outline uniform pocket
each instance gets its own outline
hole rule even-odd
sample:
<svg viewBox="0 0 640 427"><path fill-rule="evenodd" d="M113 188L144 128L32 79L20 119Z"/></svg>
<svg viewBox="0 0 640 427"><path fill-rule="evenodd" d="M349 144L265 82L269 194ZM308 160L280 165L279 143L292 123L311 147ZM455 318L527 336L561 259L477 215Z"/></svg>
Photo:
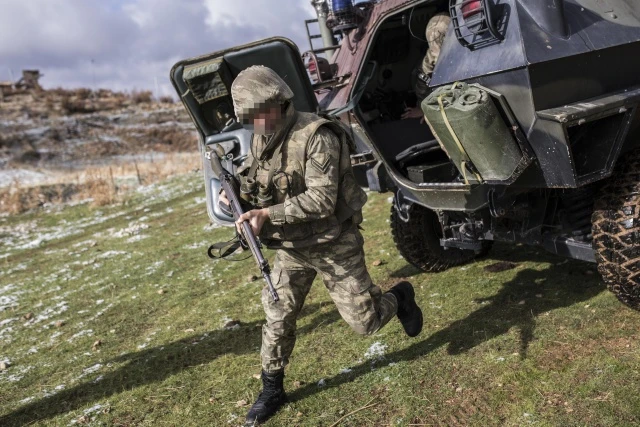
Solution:
<svg viewBox="0 0 640 427"><path fill-rule="evenodd" d="M365 204L367 200L367 196L365 191L358 185L352 171L348 171L344 176L342 180L342 194L344 198L346 203L352 210L357 211L361 209Z"/></svg>
<svg viewBox="0 0 640 427"><path fill-rule="evenodd" d="M339 194L336 205L335 215L341 223L360 211L367 201L367 195L359 186L356 181L352 171L348 171L342 178Z"/></svg>
<svg viewBox="0 0 640 427"><path fill-rule="evenodd" d="M368 291L373 285L369 274L366 267L365 256L363 249L363 238L355 227L342 233L339 239L327 246L327 251L323 251L322 255L328 259L327 264L323 272L326 282L336 285L346 291L352 294L362 294Z"/></svg>

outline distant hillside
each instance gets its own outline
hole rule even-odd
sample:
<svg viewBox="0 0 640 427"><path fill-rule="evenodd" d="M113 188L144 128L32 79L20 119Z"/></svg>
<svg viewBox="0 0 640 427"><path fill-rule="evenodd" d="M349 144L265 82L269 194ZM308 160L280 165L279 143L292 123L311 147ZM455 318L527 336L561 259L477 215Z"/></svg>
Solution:
<svg viewBox="0 0 640 427"><path fill-rule="evenodd" d="M130 189L198 169L201 161L199 156L195 129L183 106L169 98L154 100L150 92L119 93L108 90L91 91L87 89L67 90L16 89L16 87L1 86L0 107L0 212L16 213L57 203L91 201L99 206L125 200Z"/></svg>
<svg viewBox="0 0 640 427"><path fill-rule="evenodd" d="M55 168L66 169L80 167L85 164L103 163L112 156L155 152L171 152L197 150L196 135L190 119L181 104L174 103L170 97L155 101L149 92L122 93L105 90L92 91L88 89L67 90L57 89L45 91L23 91L6 95L0 101L0 170L17 169L24 167Z"/></svg>

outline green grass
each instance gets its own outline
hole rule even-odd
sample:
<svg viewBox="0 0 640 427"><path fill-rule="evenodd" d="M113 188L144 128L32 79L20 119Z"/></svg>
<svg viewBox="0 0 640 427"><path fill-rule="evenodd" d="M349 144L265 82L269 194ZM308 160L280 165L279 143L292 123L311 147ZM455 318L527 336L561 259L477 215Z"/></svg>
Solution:
<svg viewBox="0 0 640 427"><path fill-rule="evenodd" d="M259 296L262 283L248 278L255 273L252 259L234 263L208 260L205 253L208 244L231 238L231 230L208 227L200 174L175 178L135 195L125 205L96 209L86 204L0 218L0 321L0 359L10 363L0 375L0 425L153 425L240 425L248 408L260 390L259 374L260 327L264 319ZM328 426L367 404L373 405L342 419L340 426L400 425L565 425L633 425L640 422L638 335L640 316L622 305L606 291L592 265L555 257L535 248L497 245L486 259L439 274L422 274L400 258L390 237L388 195L372 194L364 212L367 259L373 279L386 289L405 277L413 282L426 319L420 337L408 339L396 319L374 337L360 338L341 320L320 281L314 285L300 319L298 340L285 381L291 402L269 422L268 426ZM499 261L516 262L517 268L499 273L488 273L483 268ZM364 356L373 345L385 348L383 357L368 358ZM234 330L223 327L230 319L242 322Z"/></svg>

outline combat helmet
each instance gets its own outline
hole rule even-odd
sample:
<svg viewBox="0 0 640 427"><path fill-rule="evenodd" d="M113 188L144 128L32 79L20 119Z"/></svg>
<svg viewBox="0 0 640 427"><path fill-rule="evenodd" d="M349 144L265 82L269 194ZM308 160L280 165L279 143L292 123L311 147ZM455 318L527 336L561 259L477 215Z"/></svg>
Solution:
<svg viewBox="0 0 640 427"><path fill-rule="evenodd" d="M271 105L280 105L293 99L294 95L291 89L277 73L270 68L263 66L251 66L238 74L231 87L231 93L234 107L234 111L239 121L246 121L254 113Z"/></svg>

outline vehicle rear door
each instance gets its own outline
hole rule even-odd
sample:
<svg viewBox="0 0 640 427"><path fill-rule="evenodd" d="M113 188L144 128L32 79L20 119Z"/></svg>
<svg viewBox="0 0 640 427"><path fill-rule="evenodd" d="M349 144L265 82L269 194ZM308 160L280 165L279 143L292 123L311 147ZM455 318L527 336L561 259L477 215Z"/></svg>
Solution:
<svg viewBox="0 0 640 427"><path fill-rule="evenodd" d="M231 83L242 70L254 65L262 65L273 69L290 87L294 93L293 103L297 111L310 112L317 112L318 104L298 48L293 42L285 38L275 37L181 61L172 67L170 77L175 89L197 128L200 139L199 145L205 181L207 210L212 221L221 225L233 226L233 219L222 212L218 205L218 196L220 185L205 154L219 143L225 154L222 164L229 172L234 172L243 161L249 151L252 134L237 123L230 94Z"/></svg>

